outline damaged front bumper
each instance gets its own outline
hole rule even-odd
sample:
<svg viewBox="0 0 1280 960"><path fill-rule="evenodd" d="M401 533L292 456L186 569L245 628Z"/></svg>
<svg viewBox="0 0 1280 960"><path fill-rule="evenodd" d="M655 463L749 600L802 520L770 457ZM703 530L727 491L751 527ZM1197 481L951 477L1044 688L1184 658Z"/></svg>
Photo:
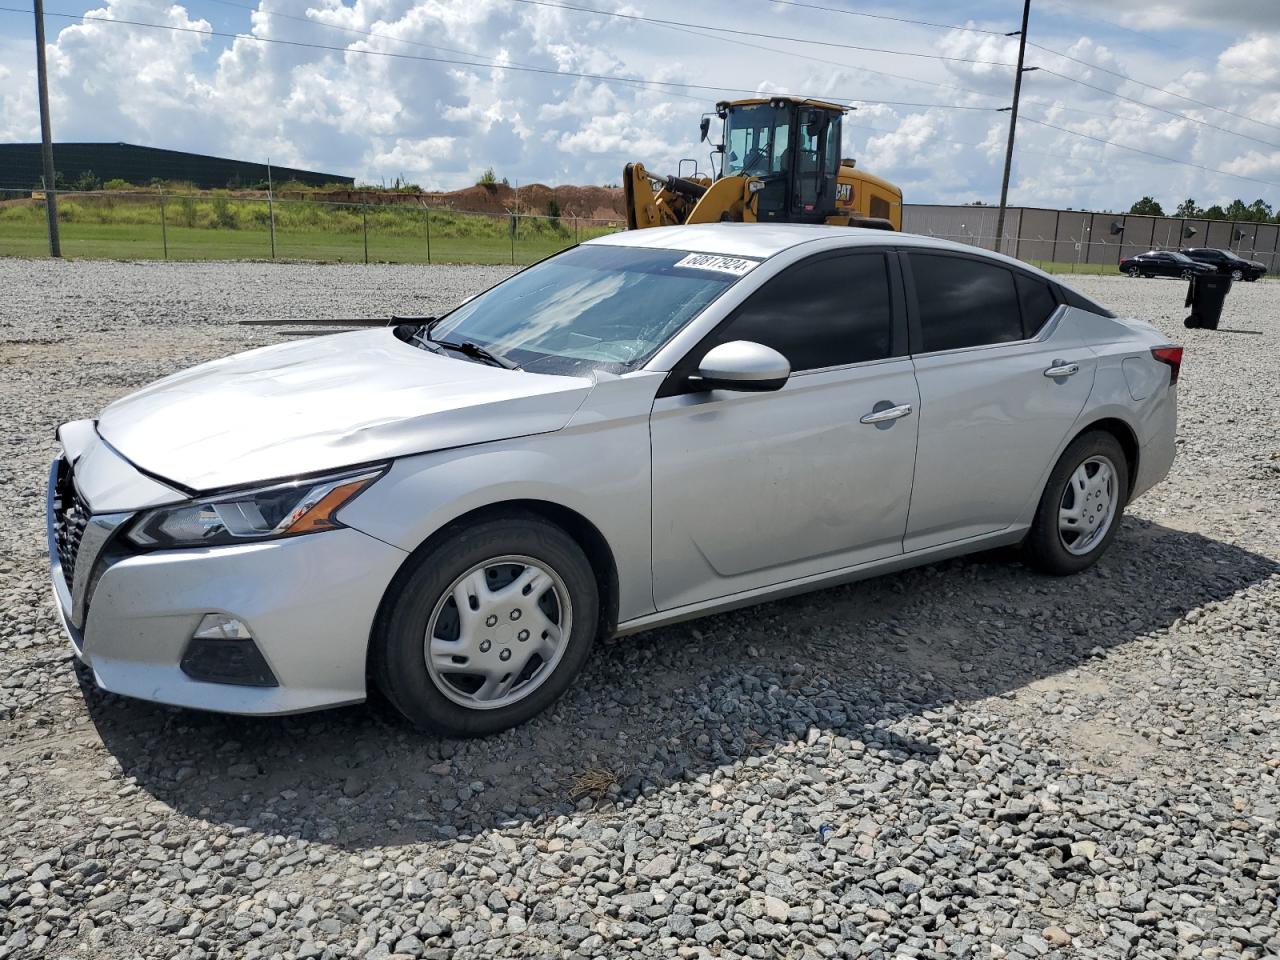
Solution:
<svg viewBox="0 0 1280 960"><path fill-rule="evenodd" d="M140 497L133 510L107 509L121 506L124 489L163 485L140 474L99 439L80 435L64 440L64 452L50 468L46 527L55 605L76 656L89 667L98 686L110 692L172 705L238 714L286 714L357 702L366 698L366 658L370 630L383 595L406 556L404 551L353 529L340 529L315 535L230 546L139 552L121 536L138 510L153 505L159 493ZM245 626L249 638L203 639L196 636L210 616L234 619ZM143 483L122 482L126 467ZM175 491L163 487L172 503Z"/></svg>

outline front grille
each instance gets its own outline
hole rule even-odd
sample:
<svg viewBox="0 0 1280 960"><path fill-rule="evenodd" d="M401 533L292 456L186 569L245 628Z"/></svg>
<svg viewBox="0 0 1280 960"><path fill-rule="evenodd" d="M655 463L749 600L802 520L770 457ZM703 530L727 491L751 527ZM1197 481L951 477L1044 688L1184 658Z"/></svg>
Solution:
<svg viewBox="0 0 1280 960"><path fill-rule="evenodd" d="M70 466L64 463L61 467L55 490L54 517L55 543L64 578L69 589L73 586L76 561L82 537L91 515L88 505L75 489Z"/></svg>

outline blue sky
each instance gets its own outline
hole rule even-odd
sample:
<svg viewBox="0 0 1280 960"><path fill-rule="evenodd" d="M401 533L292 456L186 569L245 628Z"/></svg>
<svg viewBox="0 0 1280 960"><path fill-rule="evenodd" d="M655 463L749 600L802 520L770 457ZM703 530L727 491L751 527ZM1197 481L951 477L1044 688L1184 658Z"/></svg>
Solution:
<svg viewBox="0 0 1280 960"><path fill-rule="evenodd" d="M118 140L317 168L380 183L403 177L434 189L464 187L489 165L513 182L616 183L627 159L671 171L683 156L707 160L696 131L700 115L729 90L623 84L565 76L572 73L860 100L846 130L844 154L903 185L909 202L997 200L1007 118L1012 72L1016 40L1001 35L1018 27L1021 1L876 3L871 0L705 0L696 4L662 0L324 0L46 0L47 11L96 18L82 21L53 17L47 21L55 138L70 140ZM1026 76L1011 203L1108 209L1152 193L1169 207L1191 195L1203 204L1261 197L1280 207L1280 104L1280 2L1236 0L1227 8L1197 0L1147 0L1142 5L1086 0L1033 0L1028 63L1042 68ZM31 14L0 13L0 141L37 139ZM559 4L759 32L765 37L730 35L567 10ZM130 20L182 29L170 31L101 22ZM887 49L954 59L898 55L831 44ZM264 43L263 39L320 44L324 49ZM471 66L425 62L422 57L466 60ZM546 73L500 69L504 64L536 67ZM930 20L941 28L884 18ZM1135 151L1183 160L1182 166Z"/></svg>

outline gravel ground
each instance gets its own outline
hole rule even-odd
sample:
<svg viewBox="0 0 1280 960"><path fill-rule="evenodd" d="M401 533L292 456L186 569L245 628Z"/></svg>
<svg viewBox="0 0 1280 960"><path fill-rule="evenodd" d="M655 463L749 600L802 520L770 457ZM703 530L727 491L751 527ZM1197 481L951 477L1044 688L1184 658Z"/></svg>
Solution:
<svg viewBox="0 0 1280 960"><path fill-rule="evenodd" d="M377 704L293 718L251 721L173 710L98 693L74 666L49 606L43 526L43 487L54 427L168 371L283 335L230 323L241 318L431 312L504 275L502 268L52 263L0 260L0 422L7 451L0 468L0 896L0 957L705 957L957 956L1246 957L1280 956L1280 789L1280 438L1280 284L1237 285L1221 333L1182 330L1181 283L1079 277L1081 291L1156 323L1185 345L1180 455L1170 479L1133 506L1107 558L1089 573L1060 581L1031 575L1009 552L955 561L603 644L573 691L548 715L503 736L460 744L415 735Z"/></svg>

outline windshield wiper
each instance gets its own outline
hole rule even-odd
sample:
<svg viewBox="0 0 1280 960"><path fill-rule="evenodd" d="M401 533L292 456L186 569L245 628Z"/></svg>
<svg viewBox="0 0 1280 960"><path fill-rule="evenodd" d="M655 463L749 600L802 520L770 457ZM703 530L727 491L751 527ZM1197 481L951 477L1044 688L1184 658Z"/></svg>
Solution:
<svg viewBox="0 0 1280 960"><path fill-rule="evenodd" d="M417 328L409 338L409 342L414 343L423 348L442 355L444 349L449 349L489 365L511 370L522 370L520 366L511 360L493 353L476 342L468 340L459 342L435 339L431 335L431 329L439 322L439 318L426 318L426 322Z"/></svg>
<svg viewBox="0 0 1280 960"><path fill-rule="evenodd" d="M510 370L521 370L520 366L507 358L497 355L473 341L454 342L442 340L436 340L428 336L428 342L452 350L490 365Z"/></svg>

